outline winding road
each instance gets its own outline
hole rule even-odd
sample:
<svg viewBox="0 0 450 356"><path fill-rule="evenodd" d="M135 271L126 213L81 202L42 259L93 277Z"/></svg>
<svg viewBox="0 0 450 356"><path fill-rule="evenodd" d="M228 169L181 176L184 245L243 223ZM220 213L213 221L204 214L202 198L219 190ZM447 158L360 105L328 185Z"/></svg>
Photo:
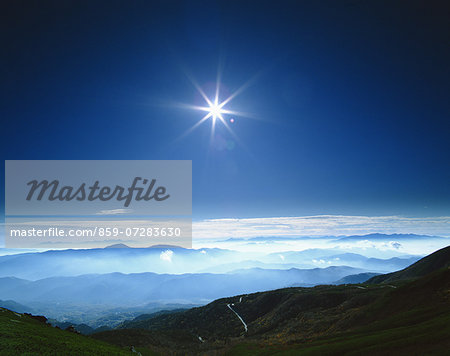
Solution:
<svg viewBox="0 0 450 356"><path fill-rule="evenodd" d="M232 305L234 306L234 304L229 304L227 304L227 306L239 319L242 323L245 329L245 332L249 331L248 330L247 324L246 324L242 318L232 307Z"/></svg>

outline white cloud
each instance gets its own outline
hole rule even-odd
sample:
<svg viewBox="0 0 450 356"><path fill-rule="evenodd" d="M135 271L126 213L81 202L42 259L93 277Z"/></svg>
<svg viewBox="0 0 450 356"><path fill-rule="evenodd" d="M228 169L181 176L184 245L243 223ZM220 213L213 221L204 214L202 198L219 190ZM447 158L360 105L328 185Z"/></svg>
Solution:
<svg viewBox="0 0 450 356"><path fill-rule="evenodd" d="M326 261L322 259L316 260L318 259L312 259L312 262L315 264L327 264L325 263L331 264L331 262L330 261Z"/></svg>
<svg viewBox="0 0 450 356"><path fill-rule="evenodd" d="M402 247L401 243L394 241L390 241L389 243L389 247L395 248L396 249L400 249Z"/></svg>
<svg viewBox="0 0 450 356"><path fill-rule="evenodd" d="M134 210L130 209L113 209L109 210L102 210L96 213L96 215L114 215L131 213Z"/></svg>
<svg viewBox="0 0 450 356"><path fill-rule="evenodd" d="M173 251L171 250L166 250L160 253L160 259L164 261L171 262L172 262Z"/></svg>

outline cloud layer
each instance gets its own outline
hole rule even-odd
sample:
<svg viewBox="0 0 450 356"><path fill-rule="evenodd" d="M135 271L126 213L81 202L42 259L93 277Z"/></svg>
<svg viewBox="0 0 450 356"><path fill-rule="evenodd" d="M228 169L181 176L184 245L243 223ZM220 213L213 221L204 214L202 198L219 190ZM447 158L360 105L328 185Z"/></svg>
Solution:
<svg viewBox="0 0 450 356"><path fill-rule="evenodd" d="M290 217L253 218L241 219L210 219L193 222L193 237L198 239L205 238L246 238L267 236L280 237L308 236L312 237L350 235L361 235L373 233L383 233L388 234L401 233L405 234L409 233L450 237L450 217L436 217L416 218L396 216L381 216L375 217L359 216L325 215L318 216Z"/></svg>

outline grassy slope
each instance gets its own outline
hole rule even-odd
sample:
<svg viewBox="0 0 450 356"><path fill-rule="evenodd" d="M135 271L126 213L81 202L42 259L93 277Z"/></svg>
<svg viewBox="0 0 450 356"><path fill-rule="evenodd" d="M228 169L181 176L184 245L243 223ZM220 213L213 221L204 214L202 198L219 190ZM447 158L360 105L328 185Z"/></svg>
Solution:
<svg viewBox="0 0 450 356"><path fill-rule="evenodd" d="M447 355L450 348L450 341L448 337L450 333L450 309L444 315L435 315L430 319L418 321L403 314L389 321L380 330L367 330L367 328L355 332L344 334L338 337L317 340L303 345L278 346L261 348L253 344L241 344L229 351L226 355L344 355ZM389 322L397 323L401 322L403 326L393 327Z"/></svg>
<svg viewBox="0 0 450 356"><path fill-rule="evenodd" d="M447 355L450 348L450 288L450 269L442 269L426 277L404 285L381 298L367 308L359 317L365 320L372 321L369 324L338 336L323 338L307 343L296 345L280 345L263 349L255 344L241 344L229 351L228 355L362 355Z"/></svg>
<svg viewBox="0 0 450 356"><path fill-rule="evenodd" d="M0 308L0 355L72 355L76 356L85 355L133 355L130 351L123 350L117 347L88 337L54 328L22 314L16 313L6 309Z"/></svg>

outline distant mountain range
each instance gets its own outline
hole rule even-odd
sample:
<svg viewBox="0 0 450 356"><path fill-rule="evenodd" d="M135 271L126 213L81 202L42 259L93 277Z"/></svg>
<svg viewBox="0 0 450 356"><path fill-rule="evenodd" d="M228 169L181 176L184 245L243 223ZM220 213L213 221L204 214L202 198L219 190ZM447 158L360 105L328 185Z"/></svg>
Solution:
<svg viewBox="0 0 450 356"><path fill-rule="evenodd" d="M338 238L339 241L348 241L369 240L373 240L375 241L380 240L384 241L399 240L420 240L427 239L425 240L436 239L443 239L443 237L427 235L407 234L389 234L371 233L373 234L359 235L347 236Z"/></svg>
<svg viewBox="0 0 450 356"><path fill-rule="evenodd" d="M366 239L373 240L380 239L384 240L386 239L390 240L395 239L431 239L435 238L440 239L444 237L438 236L429 235L407 234L400 234L396 233L392 234L372 233L370 234L360 235L338 236L303 236L299 237L293 236L265 236L246 238L231 238L221 241L225 242L242 241L251 241L256 242L290 240L297 239L309 239L313 240L315 239L338 240L342 240L346 239L351 240L362 240Z"/></svg>
<svg viewBox="0 0 450 356"><path fill-rule="evenodd" d="M49 317L65 322L83 323L95 328L103 325L114 326L126 319L133 318L141 313L202 305L216 299L232 295L239 295L288 287L304 287L322 284L339 284L360 283L378 274L402 269L416 262L421 257L408 255L386 259L369 257L337 248L313 249L265 254L251 254L219 248L186 249L172 246L153 246L149 248L133 248L123 245L113 245L103 249L57 250L0 256L0 305L16 311L45 313ZM369 236L390 241L393 235L375 234L351 238L365 240ZM424 236L414 235L403 235L409 238L421 240Z"/></svg>
<svg viewBox="0 0 450 356"><path fill-rule="evenodd" d="M53 250L37 253L30 253L0 256L0 277L15 277L32 280L61 276L75 276L94 273L101 274L116 272L129 273L153 272L158 273L184 273L202 269L206 267L225 261L236 262L245 258L238 252L220 249L190 249L170 247L137 248L109 247L111 248L68 250Z"/></svg>
<svg viewBox="0 0 450 356"><path fill-rule="evenodd" d="M360 249L330 248L319 248L300 251L288 251L267 254L261 253L249 253L217 248L188 249L171 246L154 246L150 248L131 248L125 245L113 245L103 249L57 250L51 250L43 252L32 252L0 256L0 277L14 277L30 280L37 280L51 277L66 276L77 276L87 274L104 274L116 272L125 273L141 273L146 272L175 274L188 273L226 273L236 269L245 268L286 269L294 268L303 269L318 267L339 266L348 266L383 273L394 271L403 268L416 261L422 256L403 255L394 249L389 252L383 251L376 253L384 258L371 258L366 256L364 252L369 251L365 246ZM400 239L421 240L425 237L418 235L391 235L374 234L362 236L352 236L333 240L349 239L353 241L360 240L364 241L370 239L391 241L393 237ZM435 237L443 242L447 239ZM384 255L392 257L387 259Z"/></svg>
<svg viewBox="0 0 450 356"><path fill-rule="evenodd" d="M61 303L120 306L136 306L151 302L162 301L166 303L203 303L229 295L248 293L286 287L293 285L302 285L307 286L319 284L331 283L348 275L359 273L364 270L343 266L335 267L308 269L271 270L255 268L239 270L225 274L182 274L178 275L149 273L131 274L112 273L108 274L95 274L72 277L54 277L33 281L9 277L0 278L0 295L4 299L10 299L22 303Z"/></svg>
<svg viewBox="0 0 450 356"><path fill-rule="evenodd" d="M302 251L290 251L282 253L273 253L262 259L264 261L268 261L272 263L283 261L284 264L293 263L300 261L322 267L333 265L334 266L347 266L380 272L388 272L397 270L406 267L420 259L422 257L416 256L395 257L387 259L371 258L355 253L336 253L340 251L336 249L309 249Z"/></svg>
<svg viewBox="0 0 450 356"><path fill-rule="evenodd" d="M36 312L32 308L16 302L12 300L0 300L0 308L5 308L14 311L18 313L34 313Z"/></svg>
<svg viewBox="0 0 450 356"><path fill-rule="evenodd" d="M379 273L360 273L358 274L346 276L339 280L333 283L334 284L338 285L345 284L356 284L363 283L367 281L371 278L380 275Z"/></svg>

